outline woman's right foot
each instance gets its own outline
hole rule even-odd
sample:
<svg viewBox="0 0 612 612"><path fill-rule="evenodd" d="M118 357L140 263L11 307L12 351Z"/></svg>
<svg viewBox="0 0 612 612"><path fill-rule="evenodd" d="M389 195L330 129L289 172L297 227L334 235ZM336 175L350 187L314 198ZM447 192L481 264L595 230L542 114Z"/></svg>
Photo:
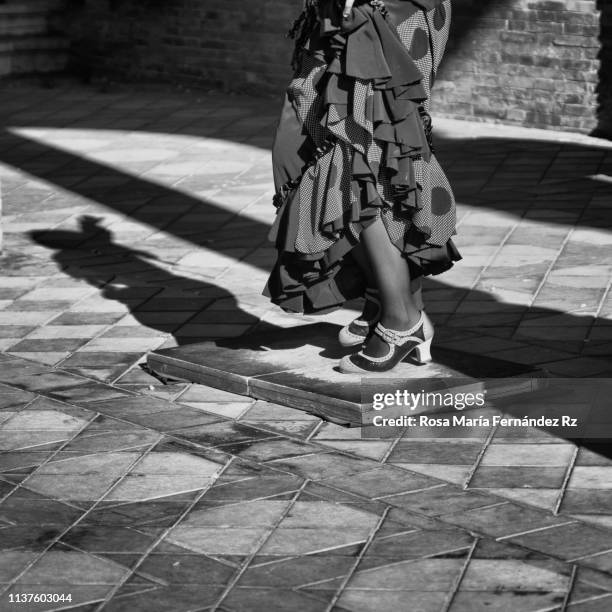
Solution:
<svg viewBox="0 0 612 612"><path fill-rule="evenodd" d="M424 312L421 311L418 322L409 329L400 331L386 328L379 322L376 327L372 339L380 340L385 348L385 354L380 356L368 355L367 348L353 355L347 356L340 361L339 368L342 373L378 373L390 371L401 361L410 354L414 354L418 362L425 363L431 361L430 349L433 337L433 326Z"/></svg>

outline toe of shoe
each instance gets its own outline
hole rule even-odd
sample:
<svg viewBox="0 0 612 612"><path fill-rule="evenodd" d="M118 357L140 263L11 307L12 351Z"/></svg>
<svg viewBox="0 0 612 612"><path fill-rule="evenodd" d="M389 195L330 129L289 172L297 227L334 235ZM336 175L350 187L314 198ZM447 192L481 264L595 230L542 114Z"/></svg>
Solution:
<svg viewBox="0 0 612 612"><path fill-rule="evenodd" d="M358 373L356 374L364 373L364 370L362 369L353 362L350 355L342 358L339 363L338 368L340 372L348 374L351 373Z"/></svg>
<svg viewBox="0 0 612 612"><path fill-rule="evenodd" d="M340 330L338 336L338 340L341 345L345 347L357 346L363 344L365 338L357 335L351 332L348 329L344 328Z"/></svg>

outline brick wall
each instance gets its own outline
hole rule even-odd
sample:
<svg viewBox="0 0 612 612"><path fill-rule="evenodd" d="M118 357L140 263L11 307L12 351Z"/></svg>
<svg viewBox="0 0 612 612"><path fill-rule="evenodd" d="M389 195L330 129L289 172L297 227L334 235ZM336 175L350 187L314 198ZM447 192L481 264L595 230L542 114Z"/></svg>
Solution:
<svg viewBox="0 0 612 612"><path fill-rule="evenodd" d="M466 115L479 118L535 126L588 132L596 128L598 103L596 91L600 67L600 17L595 0L568 0L560 1L538 0L456 0L453 36L441 73L436 94L439 107L453 116Z"/></svg>
<svg viewBox="0 0 612 612"><path fill-rule="evenodd" d="M607 67L612 59L612 12L610 0L454 0L454 21L451 40L434 95L434 108L440 115L585 132L590 132L598 126L605 132L612 122L602 103L612 99ZM275 93L282 91L289 76L288 63L292 44L282 36L301 7L301 0L110 0L71 0L69 31L74 41L75 68L84 72L106 73L131 79L161 79L229 89ZM600 54L605 66L600 67Z"/></svg>

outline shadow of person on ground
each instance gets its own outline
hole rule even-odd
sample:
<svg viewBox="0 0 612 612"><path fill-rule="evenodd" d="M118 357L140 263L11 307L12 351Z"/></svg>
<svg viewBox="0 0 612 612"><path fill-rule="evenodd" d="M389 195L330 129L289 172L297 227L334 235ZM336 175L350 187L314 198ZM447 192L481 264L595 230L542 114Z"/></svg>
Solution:
<svg viewBox="0 0 612 612"><path fill-rule="evenodd" d="M176 274L163 267L163 263L154 254L122 245L114 241L112 233L100 225L100 219L93 216L84 216L79 219L80 227L76 230L43 230L30 232L31 239L37 244L53 250L53 259L65 273L76 279L85 281L100 290L100 297L124 304L137 323L145 327L172 334L178 345L196 342L214 338L214 334L198 333L198 329L212 328L219 324L232 324L237 326L236 331L237 335L245 332L259 323L258 317L240 308L234 295L218 285ZM222 309L208 309L221 300ZM129 329L125 332L129 338Z"/></svg>

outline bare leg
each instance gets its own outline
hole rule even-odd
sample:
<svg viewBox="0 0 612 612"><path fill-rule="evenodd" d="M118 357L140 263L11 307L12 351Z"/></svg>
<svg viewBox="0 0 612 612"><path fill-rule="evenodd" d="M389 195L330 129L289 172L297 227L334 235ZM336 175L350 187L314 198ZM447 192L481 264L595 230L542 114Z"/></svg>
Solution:
<svg viewBox="0 0 612 612"><path fill-rule="evenodd" d="M411 291L415 305L419 311L424 309L424 304L422 294L422 277L418 277L415 279L411 279Z"/></svg>
<svg viewBox="0 0 612 612"><path fill-rule="evenodd" d="M355 246L351 252L351 254L357 264L364 274L368 287L375 289L377 289L377 284L375 276L364 248L363 244L361 243Z"/></svg>
<svg viewBox="0 0 612 612"><path fill-rule="evenodd" d="M367 286L373 289L378 289L378 283L371 266L363 244L359 243L351 252L351 254L366 278ZM414 302L418 310L424 310L424 304L422 294L422 277L418 277L410 280L410 290L412 294ZM367 316L364 318L372 318ZM377 314L375 312L371 314Z"/></svg>
<svg viewBox="0 0 612 612"><path fill-rule="evenodd" d="M400 331L409 329L419 321L420 310L412 295L410 278L408 265L398 249L391 243L388 233L381 220L379 219L362 232L362 242L379 291L382 305L381 323L387 328ZM386 355L388 351L386 343L374 334L368 341L364 349L365 354L372 357L378 357Z"/></svg>
<svg viewBox="0 0 612 612"><path fill-rule="evenodd" d="M367 287L378 291L378 282L371 266L363 245L360 243L353 249L351 253L354 259L366 278ZM377 318L379 314L379 308L378 304L369 300L366 300L360 318L367 321Z"/></svg>

